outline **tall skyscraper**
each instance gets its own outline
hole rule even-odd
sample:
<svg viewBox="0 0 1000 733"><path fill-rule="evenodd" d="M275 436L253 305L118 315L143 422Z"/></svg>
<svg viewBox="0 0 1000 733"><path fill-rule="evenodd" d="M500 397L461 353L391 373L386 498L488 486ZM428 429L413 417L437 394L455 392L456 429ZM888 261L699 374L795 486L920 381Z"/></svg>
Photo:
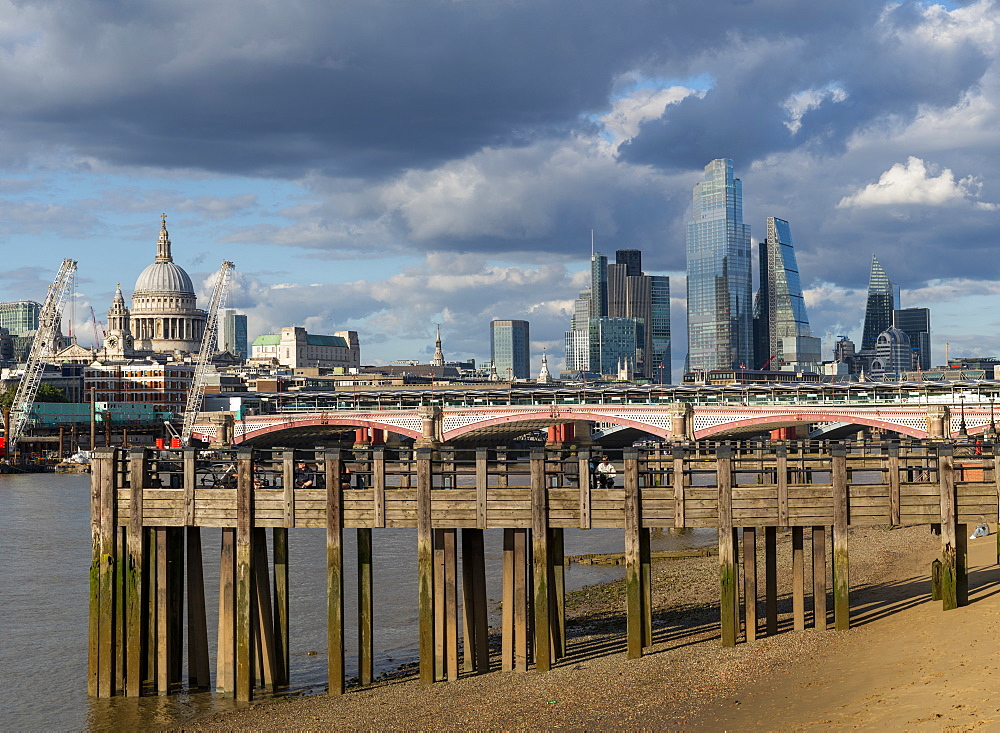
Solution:
<svg viewBox="0 0 1000 733"><path fill-rule="evenodd" d="M518 379L530 379L530 346L529 323L523 320L495 320L490 323L491 331L491 356L496 372L501 379L511 378Z"/></svg>
<svg viewBox="0 0 1000 733"><path fill-rule="evenodd" d="M760 287L756 303L758 323L757 332L759 340L754 368L762 368L767 363L772 370L785 365L814 365L821 361L821 339L812 337L802 293L798 269L788 222L775 217L769 217L766 222L766 238L760 247Z"/></svg>
<svg viewBox="0 0 1000 733"><path fill-rule="evenodd" d="M249 355L249 349L247 331L247 315L239 314L231 309L227 309L222 323L221 342L218 348L226 350L242 359L247 359Z"/></svg>
<svg viewBox="0 0 1000 733"><path fill-rule="evenodd" d="M890 280L874 254L872 260L864 325L861 347L862 351L873 351L877 337L892 326L892 315L898 304L898 290Z"/></svg>
<svg viewBox="0 0 1000 733"><path fill-rule="evenodd" d="M893 310L893 325L905 333L909 337L910 346L916 357L915 361L920 370L927 370L931 368L932 364L930 328L930 312L928 308L908 308Z"/></svg>
<svg viewBox="0 0 1000 733"><path fill-rule="evenodd" d="M693 193L692 219L688 222L686 238L688 327L688 364L691 370L706 370L718 368L752 368L753 349L752 342L753 329L751 296L752 286L749 225L742 224L742 183L733 176L733 162L728 159L715 159L706 166L703 180L696 184Z"/></svg>
<svg viewBox="0 0 1000 733"><path fill-rule="evenodd" d="M619 317L590 318L590 344L592 369L604 375L617 375L622 367L632 373L635 369L636 354L640 343L640 325L636 319Z"/></svg>
<svg viewBox="0 0 1000 733"><path fill-rule="evenodd" d="M670 291L669 276L650 276L650 319L646 330L649 335L650 354L647 358L649 375L654 382L660 384L672 384L671 338L670 321Z"/></svg>
<svg viewBox="0 0 1000 733"><path fill-rule="evenodd" d="M590 318L608 316L608 266L607 257L599 252L595 252L591 258L591 305Z"/></svg>

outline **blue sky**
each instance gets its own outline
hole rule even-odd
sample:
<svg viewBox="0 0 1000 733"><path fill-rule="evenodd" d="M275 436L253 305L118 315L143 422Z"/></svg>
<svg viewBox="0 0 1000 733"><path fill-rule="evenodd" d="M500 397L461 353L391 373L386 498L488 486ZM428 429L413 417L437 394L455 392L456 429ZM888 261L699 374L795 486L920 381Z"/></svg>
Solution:
<svg viewBox="0 0 1000 733"><path fill-rule="evenodd" d="M730 157L744 186L744 215L756 238L769 215L786 218L791 226L815 336L859 335L872 253L903 290L903 305L931 307L936 362L949 341L952 354L1000 354L997 320L1000 147L999 11L995 2L716 0L704 3L580 0L282 3L239 0L0 2L0 255L0 299L41 299L63 256L79 260L75 328L84 344L90 340L89 308L103 321L117 282L129 298L134 280L153 257L161 212L167 213L175 257L207 295L213 271L224 258L237 262L238 278L230 304L248 314L252 335L296 324L320 333L347 328L359 330L366 364L431 356L436 323L440 323L447 357L488 359L491 318L529 319L536 371L544 348L558 368L573 301L584 280L593 228L598 249L642 248L646 272L672 276L675 379L684 358L684 224L694 183L710 158Z"/></svg>

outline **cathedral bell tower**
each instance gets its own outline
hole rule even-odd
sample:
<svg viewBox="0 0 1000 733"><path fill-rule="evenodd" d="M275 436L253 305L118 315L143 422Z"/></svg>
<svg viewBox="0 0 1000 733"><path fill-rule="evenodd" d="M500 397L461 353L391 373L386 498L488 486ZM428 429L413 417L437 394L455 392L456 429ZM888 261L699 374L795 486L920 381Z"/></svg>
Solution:
<svg viewBox="0 0 1000 733"><path fill-rule="evenodd" d="M125 303L119 282L113 303L108 312L108 328L105 340L104 352L107 358L126 358L133 354L133 338L130 328L130 312Z"/></svg>

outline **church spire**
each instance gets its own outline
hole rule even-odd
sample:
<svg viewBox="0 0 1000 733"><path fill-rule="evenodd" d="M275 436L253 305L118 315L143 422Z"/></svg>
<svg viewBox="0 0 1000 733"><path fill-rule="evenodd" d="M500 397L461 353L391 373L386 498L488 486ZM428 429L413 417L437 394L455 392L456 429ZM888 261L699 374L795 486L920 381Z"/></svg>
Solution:
<svg viewBox="0 0 1000 733"><path fill-rule="evenodd" d="M437 333L434 357L432 361L432 366L444 366L444 358L443 354L440 330L440 323L437 326Z"/></svg>
<svg viewBox="0 0 1000 733"><path fill-rule="evenodd" d="M161 228L157 245L157 252L155 262L159 263L168 262L172 262L171 248L171 244L165 222L166 218L166 214L164 212L161 216Z"/></svg>

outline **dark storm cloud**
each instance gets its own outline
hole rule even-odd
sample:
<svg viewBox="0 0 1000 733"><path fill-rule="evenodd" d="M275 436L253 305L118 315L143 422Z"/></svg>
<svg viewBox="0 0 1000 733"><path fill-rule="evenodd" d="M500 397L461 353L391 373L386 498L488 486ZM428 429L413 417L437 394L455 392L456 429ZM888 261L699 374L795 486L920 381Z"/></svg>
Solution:
<svg viewBox="0 0 1000 733"><path fill-rule="evenodd" d="M9 55L0 64L0 84L6 93L2 116L10 138L60 144L115 164L198 168L213 171L299 175L303 169L319 168L329 173L370 175L411 167L426 167L473 152L486 145L515 145L573 123L582 112L603 109L617 76L636 69L679 78L712 70L722 86L702 103L690 102L661 134L645 133L629 155L688 164L720 148L730 127L710 122L712 111L745 109L744 121L765 129L765 122L751 120L793 87L762 92L767 79L742 73L734 86L705 59L725 50L734 39L817 38L799 57L842 43L845 54L858 50L858 31L877 17L878 5L860 0L803 4L784 0L710 3L576 0L500 3L471 0L467 2L258 3L244 2L107 3L99 2L23 3L11 15L10 30L0 41ZM646 151L658 141L672 141L678 152L652 157ZM735 96L751 98L761 95L755 107L737 106ZM701 129L702 144L689 135Z"/></svg>

